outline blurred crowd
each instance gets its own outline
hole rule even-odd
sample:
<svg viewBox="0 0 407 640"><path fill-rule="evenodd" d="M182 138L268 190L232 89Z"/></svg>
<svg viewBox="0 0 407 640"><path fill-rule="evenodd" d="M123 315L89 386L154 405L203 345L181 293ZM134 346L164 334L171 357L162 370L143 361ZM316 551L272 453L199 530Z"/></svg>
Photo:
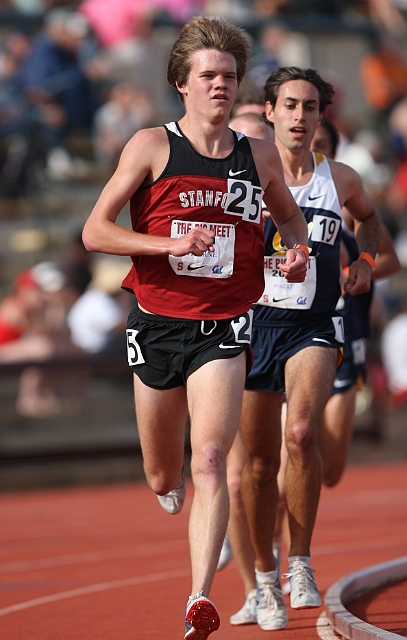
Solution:
<svg viewBox="0 0 407 640"><path fill-rule="evenodd" d="M121 283L128 270L128 260L115 257L100 256L95 259L86 251L79 233L55 261L44 261L20 272L15 279L11 290L0 302L0 364L19 363L25 364L20 379L16 408L21 415L32 417L45 417L72 411L72 402L79 406L80 397L85 397L86 387L89 382L86 372L87 357L117 354L126 363L125 329L128 314L134 301L132 296L121 289ZM77 359L79 366L74 376L79 384L69 385L60 393L60 380L55 375L55 369L48 370L37 365L46 361L60 362L62 374L65 360Z"/></svg>
<svg viewBox="0 0 407 640"><path fill-rule="evenodd" d="M370 50L360 59L358 72L365 103L365 122L351 122L345 115L346 79L329 70L320 71L337 89L334 104L327 114L339 131L340 141L336 159L357 169L381 217L392 236L403 268L401 282L407 270L407 0L148 0L86 0L67 3L63 0L2 0L0 13L3 18L0 30L0 199L29 196L34 167L44 171L49 180L74 179L100 165L112 171L126 142L142 127L159 124L156 115L164 110L154 103L155 59L153 36L159 24L179 28L195 13L217 14L247 26L253 39L253 55L238 99L262 102L261 89L270 72L282 65L307 66L301 34L290 32L289 18L315 16L368 21ZM120 339L131 300L119 287L128 262L111 258L89 258L79 238L72 238L58 261L42 262L18 274L6 297L0 301L0 362L39 360L69 353L97 354L109 349L124 348ZM375 393L384 395L395 408L407 401L407 285L394 288L386 281L377 286L372 325L370 385ZM58 409L52 386L38 367L27 368L21 380L17 409L25 415L47 414ZM83 154L73 151L72 139L81 139Z"/></svg>

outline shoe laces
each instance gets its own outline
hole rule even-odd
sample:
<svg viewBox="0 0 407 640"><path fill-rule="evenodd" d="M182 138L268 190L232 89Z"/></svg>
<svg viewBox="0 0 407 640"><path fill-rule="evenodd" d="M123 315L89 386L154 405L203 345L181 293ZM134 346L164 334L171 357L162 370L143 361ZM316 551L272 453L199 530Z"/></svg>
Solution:
<svg viewBox="0 0 407 640"><path fill-rule="evenodd" d="M316 570L306 563L302 561L298 560L294 560L293 564L289 567L289 571L281 576L284 578L294 578L295 583L295 587L301 590L306 590L310 582L314 585L315 581L312 575Z"/></svg>
<svg viewBox="0 0 407 640"><path fill-rule="evenodd" d="M273 607L273 611L276 612L278 608L278 600L282 601L282 593L281 589L277 585L277 583L271 583L259 584L258 582L258 603L260 598L264 607L269 608Z"/></svg>
<svg viewBox="0 0 407 640"><path fill-rule="evenodd" d="M202 598L203 598L203 590L201 590L201 591L193 595L190 595L188 599L187 607L191 604L196 600Z"/></svg>

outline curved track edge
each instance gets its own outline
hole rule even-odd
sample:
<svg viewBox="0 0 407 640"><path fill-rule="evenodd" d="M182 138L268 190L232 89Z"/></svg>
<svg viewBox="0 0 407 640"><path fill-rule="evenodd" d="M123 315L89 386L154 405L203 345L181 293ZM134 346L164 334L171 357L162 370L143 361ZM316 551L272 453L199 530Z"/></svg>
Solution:
<svg viewBox="0 0 407 640"><path fill-rule="evenodd" d="M326 593L324 600L327 616L335 632L349 640L400 640L404 637L376 627L356 617L347 610L346 604L369 591L381 586L407 578L407 555L391 561L372 566L360 571L345 576L333 584Z"/></svg>

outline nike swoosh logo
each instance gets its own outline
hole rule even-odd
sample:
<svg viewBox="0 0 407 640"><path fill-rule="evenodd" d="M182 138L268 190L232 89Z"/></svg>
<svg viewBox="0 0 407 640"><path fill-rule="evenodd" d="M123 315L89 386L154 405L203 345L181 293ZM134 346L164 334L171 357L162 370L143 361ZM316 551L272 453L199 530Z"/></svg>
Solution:
<svg viewBox="0 0 407 640"><path fill-rule="evenodd" d="M235 171L229 170L229 176L232 177L242 173L246 171L247 170L242 170L234 172Z"/></svg>
<svg viewBox="0 0 407 640"><path fill-rule="evenodd" d="M310 196L308 196L308 198L311 202L312 201L320 198L324 196L326 194L322 194L314 197Z"/></svg>
<svg viewBox="0 0 407 640"><path fill-rule="evenodd" d="M241 345L224 345L222 342L220 345L219 343L219 348L223 349L240 348Z"/></svg>
<svg viewBox="0 0 407 640"><path fill-rule="evenodd" d="M274 296L272 300L275 304L276 303L289 299L289 297L283 297L285 298L276 299Z"/></svg>
<svg viewBox="0 0 407 640"><path fill-rule="evenodd" d="M313 341L319 342L323 342L329 345L331 344L330 342L324 339L318 338L312 338Z"/></svg>
<svg viewBox="0 0 407 640"><path fill-rule="evenodd" d="M187 270L189 270L193 271L204 267L206 265L198 265L194 266L190 264L187 266Z"/></svg>
<svg viewBox="0 0 407 640"><path fill-rule="evenodd" d="M334 387L337 388L341 388L354 383L353 379L347 379L343 380L335 380L334 383Z"/></svg>

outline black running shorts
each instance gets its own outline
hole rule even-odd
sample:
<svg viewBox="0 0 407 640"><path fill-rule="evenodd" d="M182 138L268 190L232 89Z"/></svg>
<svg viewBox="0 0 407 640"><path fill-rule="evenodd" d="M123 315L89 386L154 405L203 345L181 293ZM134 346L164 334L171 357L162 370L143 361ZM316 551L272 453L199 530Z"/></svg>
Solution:
<svg viewBox="0 0 407 640"><path fill-rule="evenodd" d="M252 354L250 346L252 323L252 309L234 318L219 320L189 320L156 315L144 312L135 304L129 315L127 325L127 349L129 365L132 370L147 386L158 389L169 389L181 386L185 386L188 376L204 364L213 360L233 358L246 350L249 371L252 361Z"/></svg>

